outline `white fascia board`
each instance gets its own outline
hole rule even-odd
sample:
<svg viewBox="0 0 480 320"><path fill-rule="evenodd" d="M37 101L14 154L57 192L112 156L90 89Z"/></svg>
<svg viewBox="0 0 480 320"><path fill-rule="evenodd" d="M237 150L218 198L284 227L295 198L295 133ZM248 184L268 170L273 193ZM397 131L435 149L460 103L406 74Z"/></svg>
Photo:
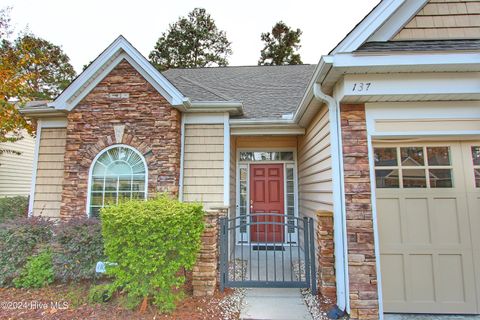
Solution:
<svg viewBox="0 0 480 320"><path fill-rule="evenodd" d="M230 125L232 128L235 127L247 126L256 125L290 125L295 124L295 120L287 120L267 119L230 119Z"/></svg>
<svg viewBox="0 0 480 320"><path fill-rule="evenodd" d="M223 124L225 120L224 119L224 113L222 112L220 113L183 113L182 116L184 120L184 124Z"/></svg>
<svg viewBox="0 0 480 320"><path fill-rule="evenodd" d="M413 5L421 1L417 0L383 0L378 4L376 8L365 17L342 41L332 50L331 54L334 54L342 52L352 52L356 50L364 43L397 11L404 2L410 3Z"/></svg>
<svg viewBox="0 0 480 320"><path fill-rule="evenodd" d="M418 97L428 96L433 98L451 95L460 95L466 98L473 98L480 96L480 72L470 72L468 73L411 73L389 74L360 74L346 75L337 84L336 90L338 101L347 101L353 98L358 102L363 101L368 101L373 97L396 96L420 96Z"/></svg>
<svg viewBox="0 0 480 320"><path fill-rule="evenodd" d="M170 104L174 106L183 105L186 99L164 76L149 63L147 59L136 50L123 36L119 36L109 47L96 58L92 64L73 81L60 95L54 102L49 104L57 109L65 109L71 111L80 100L79 97L83 97L93 88L92 83L98 84L121 60L126 59L158 90L163 94ZM113 58L113 62L109 64Z"/></svg>
<svg viewBox="0 0 480 320"><path fill-rule="evenodd" d="M297 126L283 127L278 126L266 127L261 127L257 126L247 127L239 127L231 128L231 135L234 136L267 136L265 135L271 136L275 135L288 136L296 136L305 134L305 129Z"/></svg>
<svg viewBox="0 0 480 320"><path fill-rule="evenodd" d="M42 119L42 128L66 128L68 123L67 118L44 118L46 119Z"/></svg>
<svg viewBox="0 0 480 320"><path fill-rule="evenodd" d="M410 0L404 2L388 20L372 35L366 41L388 41L395 37L408 22L428 3L428 0Z"/></svg>
<svg viewBox="0 0 480 320"><path fill-rule="evenodd" d="M348 68L365 68L365 70L381 67L392 67L392 69L401 73L401 67L417 67L418 71L422 71L422 67L426 67L430 68L434 67L439 68L435 71L443 71L442 67L451 67L444 70L448 70L453 66L470 66L480 68L480 53L476 52L470 52L458 53L454 52L440 53L424 52L426 53L393 53L389 52L384 54L338 54L333 57L333 67L337 69L347 69L342 71L348 73Z"/></svg>
<svg viewBox="0 0 480 320"><path fill-rule="evenodd" d="M300 126L293 120L257 119L230 119L231 135L296 135L303 135L306 129Z"/></svg>
<svg viewBox="0 0 480 320"><path fill-rule="evenodd" d="M65 116L66 116L66 111L64 110L58 110L54 108L50 107L23 107L18 109L19 113L36 118L44 117Z"/></svg>
<svg viewBox="0 0 480 320"><path fill-rule="evenodd" d="M315 83L321 83L325 78L328 74L332 67L333 63L333 56L322 56L319 62L316 67L313 75L307 87L307 89L299 105L296 109L292 120L296 123L301 123L302 118L310 104L313 98L313 87Z"/></svg>

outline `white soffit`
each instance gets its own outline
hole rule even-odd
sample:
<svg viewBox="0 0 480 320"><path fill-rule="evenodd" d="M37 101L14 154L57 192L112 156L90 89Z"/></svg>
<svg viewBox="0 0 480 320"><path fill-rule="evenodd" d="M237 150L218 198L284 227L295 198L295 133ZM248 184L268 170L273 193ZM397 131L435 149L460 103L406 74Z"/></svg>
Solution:
<svg viewBox="0 0 480 320"><path fill-rule="evenodd" d="M184 104L187 100L158 70L153 67L143 55L126 40L123 36L120 36L108 47L90 64L88 68L81 73L50 105L58 109L72 110L113 68L125 59L143 76L166 98L168 102L174 106L179 106Z"/></svg>

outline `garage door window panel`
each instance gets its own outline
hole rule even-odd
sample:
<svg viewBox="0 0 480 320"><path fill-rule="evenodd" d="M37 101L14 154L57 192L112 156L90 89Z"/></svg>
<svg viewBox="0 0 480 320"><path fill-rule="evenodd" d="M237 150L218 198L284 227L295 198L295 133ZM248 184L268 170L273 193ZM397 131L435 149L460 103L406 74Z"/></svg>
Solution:
<svg viewBox="0 0 480 320"><path fill-rule="evenodd" d="M453 188L453 182L452 167L450 153L450 147L446 146L435 147L425 146L408 146L406 147L398 147L376 148L374 150L376 182L378 188L419 188L423 189L430 188Z"/></svg>

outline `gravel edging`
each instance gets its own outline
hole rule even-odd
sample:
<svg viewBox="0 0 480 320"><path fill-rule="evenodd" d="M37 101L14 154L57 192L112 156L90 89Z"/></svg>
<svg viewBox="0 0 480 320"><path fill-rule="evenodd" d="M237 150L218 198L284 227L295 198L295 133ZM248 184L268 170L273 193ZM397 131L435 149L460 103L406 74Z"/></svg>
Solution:
<svg viewBox="0 0 480 320"><path fill-rule="evenodd" d="M312 295L311 290L309 289L300 289L301 294L308 309L311 315L314 320L328 320L327 313L321 310L321 303L317 295ZM296 277L298 279L300 278L300 274L305 274L305 266L304 261L300 261L300 263L297 261L293 263L293 270ZM300 264L300 269L299 267Z"/></svg>
<svg viewBox="0 0 480 320"><path fill-rule="evenodd" d="M246 292L246 288L234 288L232 294L219 301L219 306L221 310L222 318L224 320L230 320L239 319L240 312L245 305L245 301L244 299ZM229 267L229 273L232 277L234 271L235 271L235 279L244 279L246 274L247 261L236 259L235 262L235 270L234 270L233 263L230 262Z"/></svg>

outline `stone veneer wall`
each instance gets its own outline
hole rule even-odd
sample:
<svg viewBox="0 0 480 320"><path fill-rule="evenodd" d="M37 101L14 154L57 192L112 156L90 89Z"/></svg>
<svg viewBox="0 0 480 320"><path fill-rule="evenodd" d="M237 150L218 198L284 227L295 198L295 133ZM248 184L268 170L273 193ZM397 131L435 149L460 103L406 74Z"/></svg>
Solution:
<svg viewBox="0 0 480 320"><path fill-rule="evenodd" d="M376 262L374 243L371 198L371 192L366 124L365 109L364 105L341 105L341 123L343 150L344 173L348 251L348 260L351 319L379 319Z"/></svg>
<svg viewBox="0 0 480 320"><path fill-rule="evenodd" d="M219 275L218 276L219 256L219 218L227 215L227 209L224 210L218 210L207 211L204 216L205 228L201 239L202 242L199 254L198 254L196 263L193 269L192 276L193 296L210 296L214 294L216 288Z"/></svg>
<svg viewBox="0 0 480 320"><path fill-rule="evenodd" d="M317 228L316 232L318 271L318 290L320 295L327 300L328 303L332 305L336 304L336 287L335 268L334 245L333 212L320 210L316 212L317 218Z"/></svg>
<svg viewBox="0 0 480 320"><path fill-rule="evenodd" d="M62 203L60 213L62 218L85 215L88 189L88 179L89 169L95 156L103 149L114 144L121 143L134 147L145 156L148 168L148 190L150 195L159 192L168 192L174 195L178 195L180 164L180 141L181 129L180 122L181 114L169 104L147 80L126 61L122 60L68 115L66 150L64 161L65 167L62 197ZM116 140L114 126L124 126L123 135L120 141ZM123 98L118 97L120 93L129 95Z"/></svg>

